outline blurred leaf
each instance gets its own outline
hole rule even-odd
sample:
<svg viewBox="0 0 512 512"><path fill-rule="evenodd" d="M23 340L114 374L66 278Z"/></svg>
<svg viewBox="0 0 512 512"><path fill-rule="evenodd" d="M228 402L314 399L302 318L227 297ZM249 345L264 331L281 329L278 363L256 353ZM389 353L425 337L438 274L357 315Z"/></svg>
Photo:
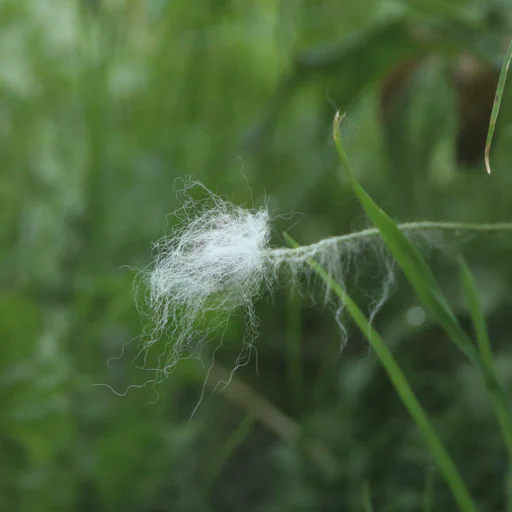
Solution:
<svg viewBox="0 0 512 512"><path fill-rule="evenodd" d="M498 379L494 369L493 358L487 326L480 304L478 297L478 293L469 268L462 257L459 257L459 262L465 294L467 298L474 326L482 360L488 371L498 383ZM511 463L512 463L512 422L508 413L507 409L504 409L502 403L494 397L492 397L497 419L500 426L503 439L508 450Z"/></svg>
<svg viewBox="0 0 512 512"><path fill-rule="evenodd" d="M362 499L364 512L373 512L374 510L371 500L371 493L370 486L367 480L365 482L362 487Z"/></svg>

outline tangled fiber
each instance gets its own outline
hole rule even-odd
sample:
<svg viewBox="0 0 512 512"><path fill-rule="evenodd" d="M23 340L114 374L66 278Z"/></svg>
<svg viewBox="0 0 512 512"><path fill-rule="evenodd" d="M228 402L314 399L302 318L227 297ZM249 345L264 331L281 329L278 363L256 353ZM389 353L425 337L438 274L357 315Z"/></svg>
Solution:
<svg viewBox="0 0 512 512"><path fill-rule="evenodd" d="M380 263L379 280L381 293L370 306L370 321L384 304L395 288L394 264L380 239L378 230L373 228L344 235L325 239L310 245L293 248L270 248L270 216L267 209L247 209L237 206L215 194L198 182L188 181L184 189L185 199L182 207L173 214L177 222L171 232L153 244L154 262L140 271L136 280L136 287L144 289L144 299L138 302L139 310L148 322L143 334L142 353L147 354L150 347L165 338L166 342L159 350L160 356L157 369L163 377L173 371L179 360L193 357L201 359L201 349L213 339L221 341L231 315L243 312L246 328L241 350L235 367L246 364L253 348L253 343L258 334L258 320L254 310L254 302L263 290L271 291L279 276L286 274L295 285L304 280L308 294L318 281L314 281L309 262L312 257L323 266L334 279L344 287L346 276L354 277L363 266L362 252L373 252ZM425 246L439 245L439 235L446 231L456 232L493 232L511 228L505 224L487 225L456 223L417 222L399 225L402 230L415 238L414 243ZM342 348L346 340L346 333L342 321L343 305L333 300L329 287L324 287L324 302L332 306L342 334ZM191 195L192 188L202 194L200 200Z"/></svg>
<svg viewBox="0 0 512 512"><path fill-rule="evenodd" d="M257 333L257 319L254 313L254 301L265 283L270 286L272 281L267 253L270 236L269 217L267 210L246 210L222 199L197 182L188 183L185 193L187 198L182 208L174 214L179 222L172 232L155 243L153 247L156 256L152 265L141 272L140 277L146 290L144 305L140 307L141 312L149 318L150 327L146 334L146 349L160 339L165 332L170 338L162 357L159 368L165 374L170 373L180 359L200 356L201 347L208 342L211 334L223 330L232 314L241 310L245 312L246 330L244 349L240 355L238 364L243 364L243 359L249 356L252 343ZM191 198L187 192L194 187L199 187L205 197L199 200Z"/></svg>

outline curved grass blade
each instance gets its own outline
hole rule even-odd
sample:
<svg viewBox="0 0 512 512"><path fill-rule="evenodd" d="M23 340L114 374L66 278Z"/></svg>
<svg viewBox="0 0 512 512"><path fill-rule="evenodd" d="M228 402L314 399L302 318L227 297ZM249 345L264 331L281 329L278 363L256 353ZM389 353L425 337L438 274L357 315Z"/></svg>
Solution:
<svg viewBox="0 0 512 512"><path fill-rule="evenodd" d="M421 405L393 356L378 333L372 326L364 314L347 293L328 273L316 260L312 259L307 261L311 267L324 281L331 290L342 302L360 330L367 339L382 364L402 402L418 426L423 437L440 470L451 490L460 510L464 512L476 512L476 508L464 482L461 477L455 465L430 422L427 414ZM289 235L285 234L288 244L297 248L298 244Z"/></svg>
<svg viewBox="0 0 512 512"><path fill-rule="evenodd" d="M491 173L490 162L489 163L491 145L497 119L508 72L509 66L512 59L512 42L511 40L506 52L501 70L497 88L491 115L485 148L485 163L486 169L489 174Z"/></svg>
<svg viewBox="0 0 512 512"><path fill-rule="evenodd" d="M463 285L468 302L482 359L488 370L497 382L497 377L493 365L493 358L489 336L486 321L479 302L477 290L469 268L462 257L459 257L459 262ZM509 454L510 461L512 462L512 421L507 411L502 408L501 403L492 395L493 405L502 434L504 440Z"/></svg>

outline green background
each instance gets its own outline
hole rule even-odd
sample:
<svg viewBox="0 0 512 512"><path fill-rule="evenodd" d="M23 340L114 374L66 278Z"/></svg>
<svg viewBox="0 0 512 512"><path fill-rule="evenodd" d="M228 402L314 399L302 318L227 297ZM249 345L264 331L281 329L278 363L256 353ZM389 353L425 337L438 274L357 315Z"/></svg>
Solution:
<svg viewBox="0 0 512 512"><path fill-rule="evenodd" d="M184 360L162 384L139 387L154 376L141 368L134 342L145 327L133 300L134 269L151 263L151 246L175 221L166 215L179 208L181 181L191 174L215 192L249 208L267 205L272 216L273 246L284 245L283 230L303 244L370 225L340 170L330 130L336 109L348 113L341 127L344 145L358 181L397 222L421 220L491 222L512 220L512 93L506 88L491 158L493 175L484 173L483 149L499 71L512 27L512 6L508 0L359 0L355 1L307 0L0 0L0 511L270 511L363 511L363 493L369 489L375 511L455 510L452 499L416 429L363 336L344 318L349 340L344 349L333 306L324 304L322 287L311 280L293 292L284 279L271 296L266 292L255 306L261 323L253 357L223 392L214 385L234 366L244 333L243 315L232 317L205 388L206 364ZM398 270L392 295L373 320L431 417L482 511L502 511L512 499L505 449L481 379L424 311ZM512 390L512 234L446 236L430 233L416 239L468 333L472 329L454 255L463 252L475 275L496 355L496 369L507 394ZM369 315L382 295L390 259L379 244L369 245L346 264L349 291Z"/></svg>

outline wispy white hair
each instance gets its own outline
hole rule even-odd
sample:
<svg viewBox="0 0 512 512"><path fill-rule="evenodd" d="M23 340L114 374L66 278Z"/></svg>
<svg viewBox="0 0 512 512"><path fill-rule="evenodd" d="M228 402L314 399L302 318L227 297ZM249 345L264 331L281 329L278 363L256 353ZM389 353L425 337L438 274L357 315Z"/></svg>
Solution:
<svg viewBox="0 0 512 512"><path fill-rule="evenodd" d="M266 209L248 210L232 204L204 188L200 183L194 182L186 187L199 187L206 197L200 200L188 198L183 206L175 215L181 221L172 232L153 244L155 259L152 265L141 272L142 280L147 290L145 298L146 307L141 308L150 318L152 327L145 345L149 345L160 339L164 332L171 336L159 369L168 374L180 359L196 356L211 334L224 328L232 313L242 309L245 313L247 328L245 339L246 349L250 349L256 334L257 319L254 313L253 304L264 283L269 283L269 260L265 257L270 238L269 217ZM241 353L241 358L249 354Z"/></svg>

